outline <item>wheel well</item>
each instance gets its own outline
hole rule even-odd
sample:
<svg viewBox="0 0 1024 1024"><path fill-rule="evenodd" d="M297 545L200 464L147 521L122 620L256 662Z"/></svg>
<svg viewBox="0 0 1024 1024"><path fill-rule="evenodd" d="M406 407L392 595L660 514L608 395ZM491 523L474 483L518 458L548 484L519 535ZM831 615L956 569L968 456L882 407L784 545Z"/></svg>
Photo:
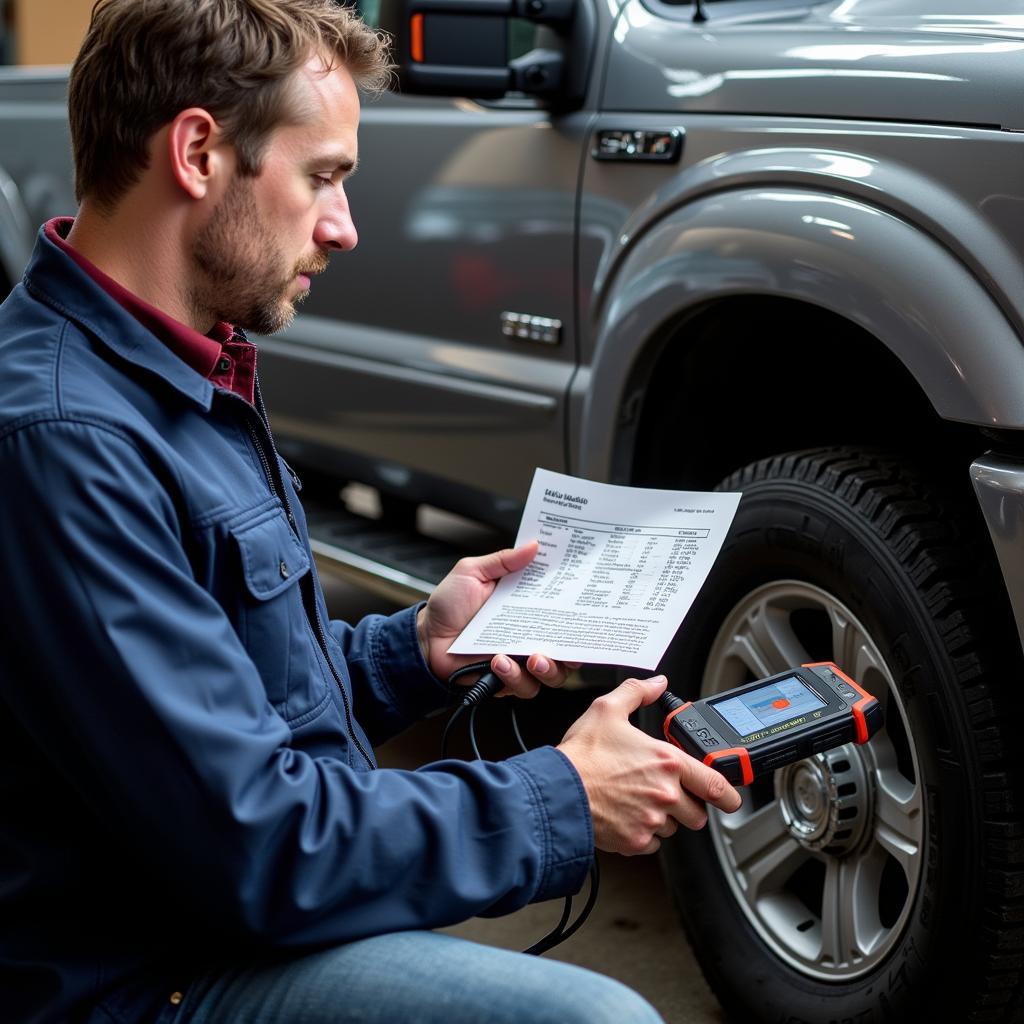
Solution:
<svg viewBox="0 0 1024 1024"><path fill-rule="evenodd" d="M917 462L957 468L968 486L967 465L986 445L977 428L942 421L901 362L872 335L837 314L794 300L755 297L726 300L667 328L652 348L646 364L640 363L623 416L625 420L632 400L634 432L620 456L631 464L624 476L636 485L709 488L740 466L772 454L820 445L854 444L912 453Z"/></svg>

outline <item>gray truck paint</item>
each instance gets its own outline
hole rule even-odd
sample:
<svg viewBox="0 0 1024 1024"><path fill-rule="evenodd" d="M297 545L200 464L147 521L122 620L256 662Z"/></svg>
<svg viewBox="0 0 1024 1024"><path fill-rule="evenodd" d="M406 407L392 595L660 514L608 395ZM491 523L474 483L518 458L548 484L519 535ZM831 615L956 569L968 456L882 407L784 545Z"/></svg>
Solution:
<svg viewBox="0 0 1024 1024"><path fill-rule="evenodd" d="M12 281L18 280L30 252L36 230L43 220L61 213L73 213L75 208L66 103L67 73L58 69L0 69L0 182L0 252L3 256L3 269L9 272Z"/></svg>
<svg viewBox="0 0 1024 1024"><path fill-rule="evenodd" d="M10 283L18 280L29 256L27 240L30 236L30 223L16 182L0 168L0 269Z"/></svg>
<svg viewBox="0 0 1024 1024"><path fill-rule="evenodd" d="M686 8L627 0L614 30L617 44L610 52L602 106L604 110L686 112L781 113L802 117L828 117L855 120L877 118L882 110L890 121L989 126L1012 130L1024 127L1024 106L1019 89L1024 51L1015 9L1007 2L988 4L985 14L964 15L965 4L875 2L808 5L804 10L782 10L766 21L716 19L712 29L689 23Z"/></svg>

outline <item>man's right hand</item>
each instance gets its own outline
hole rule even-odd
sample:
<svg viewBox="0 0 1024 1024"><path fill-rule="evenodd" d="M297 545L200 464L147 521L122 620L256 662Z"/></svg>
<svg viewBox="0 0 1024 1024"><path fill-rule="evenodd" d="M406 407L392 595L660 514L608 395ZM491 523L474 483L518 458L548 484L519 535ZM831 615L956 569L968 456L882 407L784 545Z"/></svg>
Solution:
<svg viewBox="0 0 1024 1024"><path fill-rule="evenodd" d="M698 830L708 821L704 801L730 813L741 805L740 795L721 774L664 741L653 738L630 724L629 716L640 707L652 704L668 685L664 675L645 680L629 679L612 691L594 700L589 709L570 727L558 748L569 758L582 779L592 814L596 848L625 855L650 854L659 848L661 840L675 832L679 824Z"/></svg>

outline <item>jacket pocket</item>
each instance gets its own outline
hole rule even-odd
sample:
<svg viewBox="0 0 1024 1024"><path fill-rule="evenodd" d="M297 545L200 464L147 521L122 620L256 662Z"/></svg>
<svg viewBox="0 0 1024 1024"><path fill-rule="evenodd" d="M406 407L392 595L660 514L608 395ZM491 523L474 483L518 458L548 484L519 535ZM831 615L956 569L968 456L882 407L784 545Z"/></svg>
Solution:
<svg viewBox="0 0 1024 1024"><path fill-rule="evenodd" d="M289 526L282 509L275 509L269 515L231 527L230 532L237 546L243 587L243 605L239 630L242 641L259 671L270 702L287 721L293 721L311 712L327 698L326 685L312 647L300 582L310 571L309 557Z"/></svg>
<svg viewBox="0 0 1024 1024"><path fill-rule="evenodd" d="M241 557L243 577L248 591L257 601L266 601L295 586L310 567L308 556L289 526L282 510L276 509L272 514L252 523L246 523L231 528L232 535L237 543Z"/></svg>

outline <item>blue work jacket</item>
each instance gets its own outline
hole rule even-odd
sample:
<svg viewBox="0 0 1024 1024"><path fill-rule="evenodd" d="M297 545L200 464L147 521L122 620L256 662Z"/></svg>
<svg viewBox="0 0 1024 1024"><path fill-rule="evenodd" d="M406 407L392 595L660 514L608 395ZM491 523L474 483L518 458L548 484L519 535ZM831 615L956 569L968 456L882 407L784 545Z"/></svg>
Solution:
<svg viewBox="0 0 1024 1024"><path fill-rule="evenodd" d="M0 752L0 1018L9 1022L174 1020L173 996L202 971L283 950L319 947L392 931L436 927L579 891L593 852L591 821L580 779L564 755L548 746L500 763L444 761L413 771L376 769L371 748L446 701L445 689L426 668L417 642L414 609L353 625L330 621L314 570L301 503L260 410L191 370L41 233L25 277L0 308Z"/></svg>

